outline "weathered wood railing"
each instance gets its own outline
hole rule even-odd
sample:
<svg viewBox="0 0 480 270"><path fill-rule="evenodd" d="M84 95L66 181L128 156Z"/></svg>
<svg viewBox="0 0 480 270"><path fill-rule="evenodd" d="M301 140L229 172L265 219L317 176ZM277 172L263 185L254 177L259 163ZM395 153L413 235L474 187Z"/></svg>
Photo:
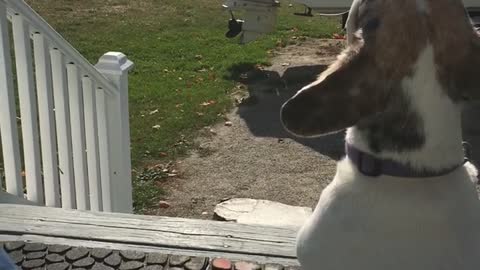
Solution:
<svg viewBox="0 0 480 270"><path fill-rule="evenodd" d="M23 198L25 188L27 199L37 204L68 209L123 212L131 212L132 206L129 121L128 112L128 70L134 65L123 54L111 52L101 57L95 68L22 0L0 0L0 130L6 186L2 187L9 193ZM20 111L21 121L20 129L17 125L17 111ZM23 140L19 141L19 132ZM21 145L24 151L21 156Z"/></svg>

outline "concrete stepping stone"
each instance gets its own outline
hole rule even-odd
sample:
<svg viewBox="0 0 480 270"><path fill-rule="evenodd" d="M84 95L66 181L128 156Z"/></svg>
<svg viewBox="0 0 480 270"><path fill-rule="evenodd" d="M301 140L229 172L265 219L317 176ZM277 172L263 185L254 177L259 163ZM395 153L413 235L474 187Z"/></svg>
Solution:
<svg viewBox="0 0 480 270"><path fill-rule="evenodd" d="M312 208L292 206L276 202L264 200L259 200L244 198L235 198L222 202L216 206L214 212L217 218L227 221L233 221L238 223L247 224L262 225L284 227L299 227L303 225L306 220L313 212Z"/></svg>

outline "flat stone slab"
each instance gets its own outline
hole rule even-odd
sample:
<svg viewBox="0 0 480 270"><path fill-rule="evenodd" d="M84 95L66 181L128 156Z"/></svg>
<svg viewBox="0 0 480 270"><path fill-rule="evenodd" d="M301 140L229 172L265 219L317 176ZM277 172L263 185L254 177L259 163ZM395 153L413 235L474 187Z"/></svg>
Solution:
<svg viewBox="0 0 480 270"><path fill-rule="evenodd" d="M216 217L226 221L232 221L244 224L252 224L273 226L282 227L300 227L313 212L312 208L292 206L276 202L265 200L259 200L244 198L235 198L223 202L217 205L214 211Z"/></svg>

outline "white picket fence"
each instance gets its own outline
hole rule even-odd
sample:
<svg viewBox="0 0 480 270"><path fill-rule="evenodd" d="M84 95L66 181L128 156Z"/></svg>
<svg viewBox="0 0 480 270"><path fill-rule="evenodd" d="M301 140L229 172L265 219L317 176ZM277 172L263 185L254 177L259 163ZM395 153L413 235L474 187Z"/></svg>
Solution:
<svg viewBox="0 0 480 270"><path fill-rule="evenodd" d="M105 54L94 67L22 0L0 0L0 130L6 186L0 189L40 205L70 209L117 212L132 212L132 204L129 121L128 108L128 72L134 64L122 54L113 52ZM17 111L20 112L21 125L17 126ZM22 138L19 142L19 132Z"/></svg>

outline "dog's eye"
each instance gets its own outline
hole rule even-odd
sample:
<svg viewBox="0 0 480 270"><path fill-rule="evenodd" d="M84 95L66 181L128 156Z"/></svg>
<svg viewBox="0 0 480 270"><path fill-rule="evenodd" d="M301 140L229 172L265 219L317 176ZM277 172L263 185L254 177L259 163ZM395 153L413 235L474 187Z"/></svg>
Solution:
<svg viewBox="0 0 480 270"><path fill-rule="evenodd" d="M368 21L367 22L363 27L363 31L366 32L370 32L374 31L378 28L380 24L380 20L377 18L375 18Z"/></svg>

